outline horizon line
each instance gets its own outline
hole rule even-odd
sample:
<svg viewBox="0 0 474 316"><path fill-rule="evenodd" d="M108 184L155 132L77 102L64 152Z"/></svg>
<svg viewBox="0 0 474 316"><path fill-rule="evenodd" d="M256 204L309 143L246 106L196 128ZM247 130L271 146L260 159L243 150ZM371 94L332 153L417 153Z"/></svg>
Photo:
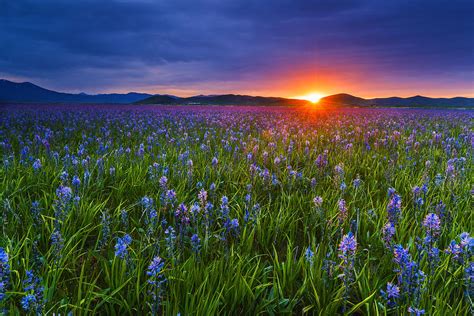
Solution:
<svg viewBox="0 0 474 316"><path fill-rule="evenodd" d="M44 87L30 81L15 81L8 79L0 78L0 81L6 81L18 84L24 84L26 83L31 84L43 89L58 93L71 94L82 94L91 96L98 95L123 94L147 94L151 96L158 96L156 95L177 97L182 99L201 96L207 97L227 95L248 96L254 97L277 98L299 100L311 102L309 100L302 98L305 96L285 96L267 95L263 95L239 92L213 93L207 93L209 94L202 93L185 96L180 96L175 94L137 91L117 92L110 92L88 93L83 91L79 92L65 91L59 91ZM404 96L397 95L369 97L361 96L356 94L345 92L338 92L329 94L321 93L321 99L331 96L340 95L348 95L366 100L392 98L400 98L404 99L416 97L424 97L434 99L442 98L442 99L465 98L474 98L474 95L470 96L460 95L435 97L419 94Z"/></svg>

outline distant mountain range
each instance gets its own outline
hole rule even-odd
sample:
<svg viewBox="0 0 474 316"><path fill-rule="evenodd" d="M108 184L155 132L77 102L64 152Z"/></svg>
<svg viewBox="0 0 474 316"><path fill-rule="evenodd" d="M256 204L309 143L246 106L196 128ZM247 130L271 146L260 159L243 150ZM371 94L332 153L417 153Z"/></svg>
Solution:
<svg viewBox="0 0 474 316"><path fill-rule="evenodd" d="M183 104L190 105L232 105L255 106L298 106L310 104L310 102L305 100L274 97L251 96L245 95L226 94L224 95L208 95L210 96L201 95L183 98L159 95L160 96L152 96L143 100L136 102L138 104L156 104L179 105Z"/></svg>
<svg viewBox="0 0 474 316"><path fill-rule="evenodd" d="M349 106L372 107L474 107L474 98L459 97L449 98L432 98L421 96L416 96L404 98L396 97L365 99L347 94L337 94L321 98L319 104L330 107L331 106Z"/></svg>
<svg viewBox="0 0 474 316"><path fill-rule="evenodd" d="M258 106L294 106L311 105L309 101L304 100L274 97L267 97L229 94L219 95L201 95L189 97L179 97L171 95L149 94L132 92L125 94L101 94L91 95L83 93L76 94L57 92L43 88L28 82L18 83L0 79L0 103L119 103L126 104L133 103L138 105L143 104L176 105L235 105ZM346 94L336 94L322 98L317 106L329 107L444 107L474 107L474 98L457 97L453 98L433 98L418 96L405 98L395 97L366 99Z"/></svg>
<svg viewBox="0 0 474 316"><path fill-rule="evenodd" d="M0 102L39 103L132 103L152 96L151 94L130 92L126 94L103 94L91 95L83 93L75 94L57 92L40 87L29 82L17 83L2 79L0 79Z"/></svg>

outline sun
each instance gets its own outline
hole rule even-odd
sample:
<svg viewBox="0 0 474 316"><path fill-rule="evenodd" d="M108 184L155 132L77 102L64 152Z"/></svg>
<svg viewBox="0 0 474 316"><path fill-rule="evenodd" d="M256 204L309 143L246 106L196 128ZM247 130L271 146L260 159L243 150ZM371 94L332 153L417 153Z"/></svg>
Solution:
<svg viewBox="0 0 474 316"><path fill-rule="evenodd" d="M318 93L311 93L303 96L299 96L298 99L301 99L309 101L312 103L316 103L319 102L322 97L325 97L322 94Z"/></svg>

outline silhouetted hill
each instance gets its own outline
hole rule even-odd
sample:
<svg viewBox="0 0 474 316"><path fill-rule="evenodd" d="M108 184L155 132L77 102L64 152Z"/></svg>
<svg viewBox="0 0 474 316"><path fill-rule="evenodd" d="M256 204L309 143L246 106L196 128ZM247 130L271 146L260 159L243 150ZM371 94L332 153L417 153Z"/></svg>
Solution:
<svg viewBox="0 0 474 316"><path fill-rule="evenodd" d="M0 102L24 102L47 103L70 103L74 102L81 103L132 103L151 96L150 94L132 92L125 94L105 94L89 95L84 93L76 94L58 92L42 88L29 82L17 83L2 79L0 79Z"/></svg>
<svg viewBox="0 0 474 316"><path fill-rule="evenodd" d="M341 106L380 107L474 107L474 98L457 97L451 98L432 98L421 96L417 96L405 98L395 97L366 99L346 94L337 94L325 97L320 100L319 104L327 106Z"/></svg>
<svg viewBox="0 0 474 316"><path fill-rule="evenodd" d="M309 101L295 99L291 99L275 97L250 96L246 95L224 94L226 95L210 95L206 96L202 95L184 98L180 98L176 97L172 98L163 98L163 96L153 96L135 103L140 104L161 104L166 105L171 104L194 105L233 105L256 106L280 106L303 105L309 104Z"/></svg>
<svg viewBox="0 0 474 316"><path fill-rule="evenodd" d="M219 95L200 95L182 98L170 95L155 95L131 92L126 94L101 94L91 95L83 93L75 94L57 92L40 87L29 82L17 83L6 80L0 79L0 103L12 102L25 103L126 103L172 105L233 105L256 106L296 106L311 105L309 101L296 99L229 94ZM347 94L341 93L322 98L319 102L319 106L332 107L351 107L355 106L362 107L474 107L474 98L457 97L453 98L432 98L421 96L417 96L406 98L395 97L366 99Z"/></svg>
<svg viewBox="0 0 474 316"><path fill-rule="evenodd" d="M349 94L346 94L342 93L340 94L336 94L321 98L319 102L318 103L322 105L333 106L366 106L368 105L367 100L362 98L353 96Z"/></svg>

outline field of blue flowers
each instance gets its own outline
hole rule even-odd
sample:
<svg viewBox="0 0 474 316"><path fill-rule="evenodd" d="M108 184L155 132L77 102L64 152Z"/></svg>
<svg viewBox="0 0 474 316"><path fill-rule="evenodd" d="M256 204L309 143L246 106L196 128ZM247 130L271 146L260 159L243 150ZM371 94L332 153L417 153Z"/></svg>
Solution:
<svg viewBox="0 0 474 316"><path fill-rule="evenodd" d="M2 226L0 245L0 314L61 315L190 315L255 314L458 315L472 315L474 291L473 187L474 111L394 109L355 109L324 111L283 108L195 107L3 106L0 118L0 219Z"/></svg>

